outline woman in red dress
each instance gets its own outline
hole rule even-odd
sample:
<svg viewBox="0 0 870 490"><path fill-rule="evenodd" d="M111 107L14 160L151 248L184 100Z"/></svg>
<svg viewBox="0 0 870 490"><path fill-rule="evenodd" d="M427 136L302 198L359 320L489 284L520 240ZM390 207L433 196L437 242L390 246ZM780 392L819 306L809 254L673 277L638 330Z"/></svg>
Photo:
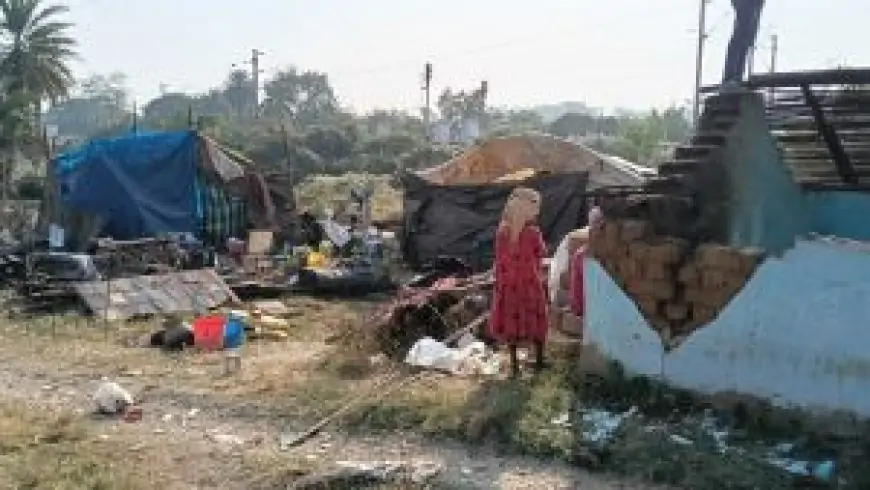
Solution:
<svg viewBox="0 0 870 490"><path fill-rule="evenodd" d="M519 374L517 355L517 345L531 343L535 350L536 370L544 366L544 346L548 331L547 302L542 271L542 260L547 252L540 230L534 223L538 216L540 208L540 196L536 191L526 188L516 188L507 201L495 240L495 288L490 321L490 335L495 341L509 345L512 377Z"/></svg>

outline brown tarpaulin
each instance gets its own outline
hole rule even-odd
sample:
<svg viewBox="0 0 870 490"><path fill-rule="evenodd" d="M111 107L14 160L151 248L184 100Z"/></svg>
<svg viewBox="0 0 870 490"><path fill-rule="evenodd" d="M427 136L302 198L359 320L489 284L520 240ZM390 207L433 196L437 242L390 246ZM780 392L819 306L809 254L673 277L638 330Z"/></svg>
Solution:
<svg viewBox="0 0 870 490"><path fill-rule="evenodd" d="M410 173L405 173L401 177L404 188L404 229L402 235L402 244L405 258L412 267L418 267L439 256L452 256L461 258L477 270L488 268L492 262L494 234L508 195L519 184L515 182L456 185L436 185ZM542 194L542 206L539 224L551 252L566 233L582 225L585 220L587 174L582 172L542 176L524 181L521 185L537 189Z"/></svg>

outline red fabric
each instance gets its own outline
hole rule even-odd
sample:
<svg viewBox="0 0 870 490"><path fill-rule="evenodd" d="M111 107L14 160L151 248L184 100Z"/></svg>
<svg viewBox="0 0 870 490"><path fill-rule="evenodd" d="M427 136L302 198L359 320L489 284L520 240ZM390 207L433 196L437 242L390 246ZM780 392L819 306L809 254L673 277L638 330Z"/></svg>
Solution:
<svg viewBox="0 0 870 490"><path fill-rule="evenodd" d="M583 278L583 264L587 247L581 247L571 256L570 269L571 273L570 292L570 303L572 312L576 315L582 317L585 311L585 302Z"/></svg>
<svg viewBox="0 0 870 490"><path fill-rule="evenodd" d="M542 260L546 252L541 232L537 226L527 225L521 232L517 240L513 240L506 232L498 232L495 241L495 275L494 294L489 326L492 338L503 343L545 342L548 329L546 295L541 272Z"/></svg>

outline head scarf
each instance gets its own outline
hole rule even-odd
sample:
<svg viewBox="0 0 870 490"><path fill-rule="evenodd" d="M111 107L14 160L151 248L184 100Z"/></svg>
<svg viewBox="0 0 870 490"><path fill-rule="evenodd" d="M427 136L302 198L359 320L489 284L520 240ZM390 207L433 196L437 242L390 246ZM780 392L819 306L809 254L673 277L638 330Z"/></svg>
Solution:
<svg viewBox="0 0 870 490"><path fill-rule="evenodd" d="M519 236L526 224L536 219L540 209L540 194L536 191L532 189L523 187L517 187L512 192L505 205L499 227L499 231L507 231L512 240L516 240Z"/></svg>
<svg viewBox="0 0 870 490"><path fill-rule="evenodd" d="M590 210L588 214L588 219L587 223L589 228L596 229L600 228L604 222L604 215L600 207L594 205Z"/></svg>

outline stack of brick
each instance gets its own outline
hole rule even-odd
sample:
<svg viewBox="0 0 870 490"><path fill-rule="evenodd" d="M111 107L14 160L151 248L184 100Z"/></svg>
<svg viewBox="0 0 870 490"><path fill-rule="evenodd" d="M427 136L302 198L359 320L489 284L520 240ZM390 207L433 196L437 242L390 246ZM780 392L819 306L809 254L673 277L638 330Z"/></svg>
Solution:
<svg viewBox="0 0 870 490"><path fill-rule="evenodd" d="M652 223L636 220L608 221L600 235L593 237L591 248L593 255L622 289L630 296L652 328L657 331L665 344L672 347L693 332L714 320L722 309L742 288L758 265L761 255L757 250L743 250L719 245L705 244L694 248L686 240L653 234Z"/></svg>

